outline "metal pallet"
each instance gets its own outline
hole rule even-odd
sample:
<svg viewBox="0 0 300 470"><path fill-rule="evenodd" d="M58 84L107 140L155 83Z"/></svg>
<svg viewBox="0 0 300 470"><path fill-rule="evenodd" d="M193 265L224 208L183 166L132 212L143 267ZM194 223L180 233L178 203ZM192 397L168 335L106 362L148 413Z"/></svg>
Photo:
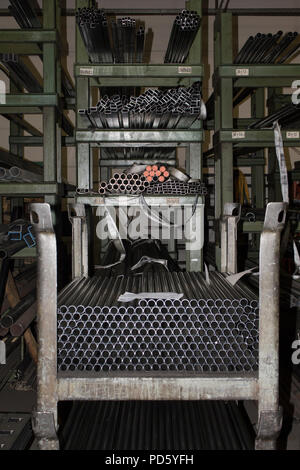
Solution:
<svg viewBox="0 0 300 470"><path fill-rule="evenodd" d="M49 204L32 204L32 222L36 229L38 245L38 328L40 349L39 353L37 410L34 416L34 429L41 449L58 449L59 445L57 437L57 402L63 400L223 400L258 400L258 424L256 442L256 449L275 449L276 439L280 430L282 417L278 399L278 338L279 300L279 260L280 234L284 226L286 209L283 203L273 203L268 205L264 227L261 237L259 303L259 338L258 371L246 372L193 372L184 371L164 373L166 371L128 371L124 374L117 371L104 372L82 371L63 373L57 371L57 296L56 240L52 225Z"/></svg>

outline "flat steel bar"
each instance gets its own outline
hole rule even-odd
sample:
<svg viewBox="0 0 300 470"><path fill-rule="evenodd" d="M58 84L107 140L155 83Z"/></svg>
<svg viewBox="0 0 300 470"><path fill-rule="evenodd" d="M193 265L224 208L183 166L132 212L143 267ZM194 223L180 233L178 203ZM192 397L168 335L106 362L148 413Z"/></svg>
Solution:
<svg viewBox="0 0 300 470"><path fill-rule="evenodd" d="M65 400L175 400L256 400L258 396L258 381L255 374L244 374L241 376L224 376L214 373L212 378L204 375L194 376L174 377L174 373L169 377L164 376L160 377L143 376L139 375L134 377L132 372L130 377L99 377L99 373L91 377L81 377L76 374L72 378L70 372L66 374L61 372L58 375L58 400Z"/></svg>
<svg viewBox="0 0 300 470"><path fill-rule="evenodd" d="M194 130L164 130L156 131L151 129L151 130L106 130L88 131L78 130L76 133L76 141L80 143L92 143L119 142L142 143L151 143L151 145L156 142L175 142L188 143L192 142L197 143L203 140L203 132Z"/></svg>

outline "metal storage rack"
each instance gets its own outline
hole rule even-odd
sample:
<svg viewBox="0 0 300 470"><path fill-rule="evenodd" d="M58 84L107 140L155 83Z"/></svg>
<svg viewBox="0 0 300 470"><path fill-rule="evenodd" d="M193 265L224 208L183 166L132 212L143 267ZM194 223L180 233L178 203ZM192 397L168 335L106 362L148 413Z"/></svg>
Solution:
<svg viewBox="0 0 300 470"><path fill-rule="evenodd" d="M57 434L57 402L65 400L228 400L258 400L258 423L256 443L256 449L275 449L276 438L281 428L282 415L279 406L278 393L279 279L279 264L280 236L285 220L285 205L281 203L270 203L268 207L263 231L261 237L260 266L259 329L259 341L258 372L213 372L205 373L184 371L180 372L111 372L85 372L81 371L67 372L57 371L57 291L56 240L52 225L50 207L46 204L33 204L31 216L36 229L38 246L38 320L39 342L38 386L37 410L34 414L34 428L40 449L59 449ZM229 215L227 220L231 227L235 226ZM229 250L230 236L224 250ZM84 223L83 214L78 214L78 218ZM80 246L82 256L85 245ZM235 233L232 229L227 233Z"/></svg>
<svg viewBox="0 0 300 470"><path fill-rule="evenodd" d="M60 198L65 195L67 187L62 181L61 174L62 118L63 109L67 106L63 98L61 88L61 66L59 52L62 46L60 34L61 16L61 6L59 0L44 0L42 9L43 19L43 29L27 29L1 30L0 35L0 50L4 53L13 53L23 55L29 55L42 56L43 62L43 93L25 93L10 79L11 87L10 93L6 95L6 103L0 105L0 115L13 115L15 119L11 122L10 151L22 159L24 145L38 145L43 146L43 183L0 183L0 196L14 196L18 198L31 197L44 197L45 202L49 203L53 209L54 220L58 213L57 209L60 204ZM43 114L43 136L33 127L28 124L22 117L23 113L30 114ZM23 136L24 129L29 132L31 136ZM19 121L15 121L20 116Z"/></svg>
<svg viewBox="0 0 300 470"><path fill-rule="evenodd" d="M78 113L78 109L83 109L90 106L91 94L91 87L123 86L126 79L126 86L139 86L148 87L190 85L203 77L203 68L201 64L201 27L193 44L186 64L123 64L97 65L89 63L87 51L77 27L76 32L76 63L74 69L74 73L76 81L76 99L77 121L76 130L77 164L77 187L81 189L93 189L93 148L118 147L139 147L143 146L164 147L183 147L187 148L186 170L192 178L202 178L202 147L203 135L201 121L188 130L91 130L87 129L84 121ZM148 10L130 10L130 14L146 15L151 13L156 14L174 15L174 10ZM113 165L120 162L105 159L100 157L101 176L107 176L109 168L113 168ZM187 8L197 11L200 16L202 15L202 0L191 0L185 3ZM85 0L77 0L76 8L88 7L93 5L93 1ZM195 262L192 269L201 270L202 261L196 266ZM77 196L76 200L79 204L81 197ZM188 260L188 265L192 264Z"/></svg>
<svg viewBox="0 0 300 470"><path fill-rule="evenodd" d="M272 93L270 87L278 92L281 87L291 87L292 82L299 77L300 69L300 64L244 64L233 64L232 11L217 13L214 26L214 37L215 67L213 79L215 101L213 142L215 158L215 186L221 189L215 195L215 222L219 221L225 203L233 201L234 193L233 168L234 164L233 149L241 149L240 155L242 155L244 147L247 154L252 147L256 155L251 161L248 157L244 165L251 167L252 194L256 195L256 207L265 208L264 156L263 149L274 147L274 131L267 129L246 129L252 119L264 116L264 88L269 88L269 97ZM240 87L255 88L256 90L252 97L251 104L252 118L237 120L237 127L234 127L233 102L233 90ZM282 132L284 147L300 146L299 129L290 129ZM260 233L262 226L262 222L243 222L243 231L250 233ZM281 199L278 190L279 179L271 185L278 188L272 191L268 202ZM216 227L216 240L219 246L216 247L216 263L220 268L220 238ZM269 163L269 172L273 172L277 165L275 152ZM249 10L245 14L260 15L259 10ZM237 164L242 164L244 159L240 156ZM285 14L289 14L288 9Z"/></svg>
<svg viewBox="0 0 300 470"><path fill-rule="evenodd" d="M58 449L57 402L66 400L258 400L259 414L256 444L257 449L275 449L276 438L281 428L281 412L278 401L278 317L279 247L280 235L285 219L285 205L279 202L268 206L266 218L261 238L261 255L259 339L258 372L210 373L186 372L117 372L101 373L76 371L72 373L59 371L57 365L57 292L56 241L51 219L50 206L46 204L32 204L31 220L36 229L38 248L38 327L39 337L38 398L33 422L40 449ZM151 145L188 145L190 150L189 174L199 179L202 169L201 152L202 130L198 129L185 131L125 131L121 130L97 131L87 130L78 116L76 136L78 172L78 187L92 190L92 166L91 149L95 146L128 146L146 144L151 140ZM179 68L175 65L117 65L90 65L80 37L77 31L77 64L75 68L77 97L76 102L77 108L89 107L90 85L103 86L112 80L117 84L126 77L128 85L148 84L165 85L167 76L170 84L178 84ZM74 201L75 216L73 220L73 276L88 276L87 246L88 242L87 223L84 207L103 204L103 197L85 195L76 197ZM229 212L223 220L223 235L224 271L236 270L228 264L228 256L233 247L235 230L237 219ZM201 78L200 51L200 40L190 57L190 64L186 65L182 82ZM190 1L188 7L199 10L202 1ZM77 0L77 7L89 6L90 1ZM270 134L262 134L263 139L271 140ZM229 199L229 187L223 201ZM193 268L199 271L199 264ZM221 143L226 149L227 142Z"/></svg>

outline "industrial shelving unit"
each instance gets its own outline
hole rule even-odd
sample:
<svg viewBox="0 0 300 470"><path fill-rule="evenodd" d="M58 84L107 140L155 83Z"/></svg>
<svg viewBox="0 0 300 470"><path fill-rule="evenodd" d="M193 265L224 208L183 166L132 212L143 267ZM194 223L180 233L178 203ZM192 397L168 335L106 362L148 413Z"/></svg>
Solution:
<svg viewBox="0 0 300 470"><path fill-rule="evenodd" d="M203 69L201 62L201 38L202 32L201 27L191 48L187 63L183 64L119 64L101 65L89 63L87 51L77 27L76 32L76 63L74 67L74 73L76 81L76 101L77 119L76 130L77 164L77 188L93 190L93 148L118 147L137 147L145 145L156 147L187 147L186 170L191 178L202 179L202 148L203 134L201 122L196 123L190 130L115 130L111 129L91 130L87 129L84 121L78 113L79 109L88 108L91 104L91 93L92 87L123 86L125 79L127 87L134 86L152 87L165 86L170 87L179 85L187 86L202 79ZM118 162L105 159L100 155L99 162L102 169L102 174L107 176L107 169L112 168ZM197 11L200 16L202 15L202 0L192 0L186 3L187 8ZM90 7L94 3L87 0L77 0L76 8ZM196 263L188 260L189 269L200 270L202 269L202 261ZM150 14L147 9L135 12L141 15ZM174 14L174 11L160 10L159 14ZM79 204L81 197L77 196L76 200ZM130 14L134 15L135 11L131 9Z"/></svg>
<svg viewBox="0 0 300 470"><path fill-rule="evenodd" d="M274 148L274 131L270 129L247 129L248 125L256 118L264 117L265 107L264 88L268 88L269 99L283 87L291 87L292 82L299 77L300 69L300 64L233 64L233 34L232 13L220 11L216 16L214 26L214 41L215 61L213 81L214 91L214 121L213 152L215 156L215 186L220 189L215 194L215 207L214 211L216 242L216 265L220 268L220 240L217 223L220 219L225 204L234 200L234 150L238 150L237 165L251 167L252 204L259 208L265 208L266 198L265 192L264 157L264 148ZM251 119L234 119L233 104L233 90L246 87L256 89L251 98ZM275 151L272 150L271 157L269 157L269 202L281 200L278 169L276 175L272 175L278 166ZM284 147L300 146L299 129L282 130L282 135ZM258 233L262 230L263 222L243 222L243 231L247 233ZM243 154L249 154L252 148L255 155L243 161ZM250 10L245 14L261 14L256 10ZM271 111L275 108L270 106Z"/></svg>
<svg viewBox="0 0 300 470"><path fill-rule="evenodd" d="M10 92L5 97L5 103L0 105L0 114L12 116L10 128L10 158L15 156L22 158L25 145L37 145L43 147L43 183L31 183L9 182L0 184L0 197L13 197L20 199L26 197L44 197L45 202L49 203L53 209L54 220L58 216L61 197L65 196L68 186L62 182L61 173L61 148L66 139L62 139L62 128L68 129L69 125L63 117L63 110L72 106L71 99L65 99L62 93L61 80L62 72L59 52L63 46L60 35L61 17L61 6L58 0L44 0L41 12L43 16L43 25L41 29L8 29L0 31L0 52L5 53L11 53L28 56L41 56L43 64L43 93L24 93L20 83L16 85L12 78L10 78ZM43 135L23 119L23 114L38 114L43 116ZM30 136L23 136L23 130L29 131ZM16 166L19 159L14 158Z"/></svg>
<svg viewBox="0 0 300 470"><path fill-rule="evenodd" d="M31 204L31 220L36 230L38 247L38 330L40 343L38 373L38 391L37 406L33 421L36 438L41 449L59 449L58 437L57 402L68 400L258 400L258 423L256 443L256 449L274 449L280 428L282 416L278 400L278 314L279 241L285 220L286 206L279 202L268 206L261 241L260 263L259 338L258 371L224 372L190 372L186 370L173 372L155 371L95 372L58 370L57 320L58 308L57 294L56 241L51 218L50 206L46 204ZM88 63L87 54L78 30L76 34L77 53L75 69L76 83L76 109L90 107L90 86L122 85L125 78L127 86L142 86L176 85L198 80L202 77L200 31L190 55L188 64L183 65L96 65ZM97 147L128 147L149 144L153 146L188 146L189 152L186 171L194 178L202 178L202 129L178 130L88 130L77 114L76 138L77 154L77 187L91 191L93 187L93 161L92 148ZM87 254L88 238L85 206L102 206L104 197L89 193L76 196L70 208L73 227L73 277L88 277L89 266ZM220 164L223 169L230 170L232 163L233 128L231 123L218 123L216 142L225 153ZM231 213L222 223L228 236L223 238L224 259L228 260L228 254L233 248L236 218ZM223 202L232 201L230 171L221 178L222 197L217 206L220 217ZM255 132L247 131L247 144L255 143L258 134L262 142L272 143L270 131ZM201 13L202 0L190 0L186 6ZM203 265L199 254L195 264L189 263L186 270L200 271ZM231 77L220 79L222 87L232 88L235 71ZM176 198L175 204L191 203L190 197ZM89 0L77 0L76 7L91 6ZM119 204L121 196L111 197ZM203 204L199 199L199 209L203 211ZM227 262L224 268L227 272L230 268ZM225 54L223 44L221 54ZM163 195L160 199L169 199Z"/></svg>

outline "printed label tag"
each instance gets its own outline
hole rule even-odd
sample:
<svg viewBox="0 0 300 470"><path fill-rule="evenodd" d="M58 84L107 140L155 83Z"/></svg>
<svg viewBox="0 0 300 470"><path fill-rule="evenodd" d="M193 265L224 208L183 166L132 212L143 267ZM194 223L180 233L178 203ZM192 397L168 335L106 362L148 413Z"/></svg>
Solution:
<svg viewBox="0 0 300 470"><path fill-rule="evenodd" d="M235 72L236 76L249 76L249 69L247 68L237 68Z"/></svg>
<svg viewBox="0 0 300 470"><path fill-rule="evenodd" d="M233 131L232 134L232 139L244 139L245 137L245 131Z"/></svg>
<svg viewBox="0 0 300 470"><path fill-rule="evenodd" d="M299 131L287 131L286 134L286 138L289 139L299 139Z"/></svg>
<svg viewBox="0 0 300 470"><path fill-rule="evenodd" d="M188 73L188 74L192 73L192 67L188 66L182 66L178 67L178 73Z"/></svg>
<svg viewBox="0 0 300 470"><path fill-rule="evenodd" d="M179 198L167 198L166 201L166 203L171 205L174 204L178 204L179 202Z"/></svg>
<svg viewBox="0 0 300 470"><path fill-rule="evenodd" d="M80 75L89 76L93 75L93 68L80 68Z"/></svg>

